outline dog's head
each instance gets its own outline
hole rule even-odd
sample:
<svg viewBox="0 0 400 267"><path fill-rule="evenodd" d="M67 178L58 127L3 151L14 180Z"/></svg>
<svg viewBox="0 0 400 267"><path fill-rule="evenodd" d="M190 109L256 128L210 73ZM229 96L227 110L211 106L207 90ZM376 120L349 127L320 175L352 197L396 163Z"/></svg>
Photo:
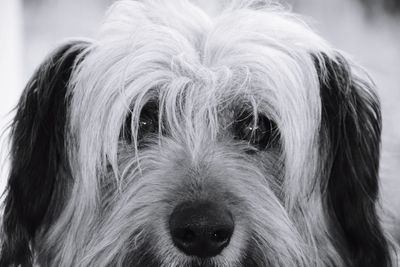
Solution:
<svg viewBox="0 0 400 267"><path fill-rule="evenodd" d="M258 3L229 7L219 15L212 18L188 1L146 1L148 2L124 1L114 5L96 41L71 41L53 52L36 71L20 99L12 127L11 169L6 193L0 266L27 266L34 261L45 266L334 266L390 266L390 251L376 212L381 122L380 107L371 82L356 65L332 48L294 15Z"/></svg>

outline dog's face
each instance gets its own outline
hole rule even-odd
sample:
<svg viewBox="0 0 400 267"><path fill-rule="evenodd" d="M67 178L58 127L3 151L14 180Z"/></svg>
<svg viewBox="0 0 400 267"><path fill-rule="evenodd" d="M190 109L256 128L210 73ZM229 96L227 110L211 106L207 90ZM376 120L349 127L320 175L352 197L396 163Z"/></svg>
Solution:
<svg viewBox="0 0 400 267"><path fill-rule="evenodd" d="M12 129L12 165L6 198L1 257L2 266L28 265L34 261L43 266L350 266L390 266L389 248L376 214L381 119L378 100L369 81L361 76L359 69L334 50L292 15L269 8L247 6L229 9L213 19L197 7L187 2L148 1L144 2L118 2L111 10L97 41L77 41L67 43L49 56L34 75L20 101Z"/></svg>

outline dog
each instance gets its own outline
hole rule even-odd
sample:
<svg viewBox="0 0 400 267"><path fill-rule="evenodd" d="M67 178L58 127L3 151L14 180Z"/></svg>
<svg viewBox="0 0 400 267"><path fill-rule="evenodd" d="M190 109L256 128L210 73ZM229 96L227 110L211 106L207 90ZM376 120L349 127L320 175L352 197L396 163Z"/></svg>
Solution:
<svg viewBox="0 0 400 267"><path fill-rule="evenodd" d="M63 44L48 56L33 75L21 96L11 128L11 167L5 198L2 226L0 266L125 266L144 267L191 266L195 267L336 266L394 266L396 260L392 240L381 225L378 208L381 120L380 105L373 83L364 70L343 53L333 48L297 16L276 5L262 1L229 1L216 14L210 14L196 4L185 0L149 0L145 1L118 1L111 7L96 40L72 40Z"/></svg>

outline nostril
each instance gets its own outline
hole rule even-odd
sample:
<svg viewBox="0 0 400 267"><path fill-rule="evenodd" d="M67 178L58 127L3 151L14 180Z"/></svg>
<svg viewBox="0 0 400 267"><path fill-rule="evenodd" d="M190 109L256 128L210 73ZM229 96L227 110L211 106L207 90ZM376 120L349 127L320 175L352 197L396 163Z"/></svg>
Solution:
<svg viewBox="0 0 400 267"><path fill-rule="evenodd" d="M229 243L234 230L234 222L231 213L219 205L211 202L188 202L177 206L172 213L170 217L169 224L172 240L176 247L186 254L204 258L211 257L218 255Z"/></svg>
<svg viewBox="0 0 400 267"><path fill-rule="evenodd" d="M196 237L196 236L195 232L188 228L179 228L181 229L176 229L174 234L173 232L173 234L177 240L178 240L183 243L190 243L194 241Z"/></svg>
<svg viewBox="0 0 400 267"><path fill-rule="evenodd" d="M232 234L230 230L223 229L219 229L219 230L214 231L211 236L212 241L220 243L229 242L229 240Z"/></svg>

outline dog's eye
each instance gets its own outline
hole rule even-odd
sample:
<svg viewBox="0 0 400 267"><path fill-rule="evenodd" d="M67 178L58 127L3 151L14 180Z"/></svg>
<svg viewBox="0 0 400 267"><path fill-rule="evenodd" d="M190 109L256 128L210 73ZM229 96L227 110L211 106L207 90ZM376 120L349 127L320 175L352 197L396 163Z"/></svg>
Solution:
<svg viewBox="0 0 400 267"><path fill-rule="evenodd" d="M139 141L150 134L158 133L158 109L157 105L151 102L145 105L141 111L139 120L138 124L137 135L137 140ZM121 138L122 138L127 142L131 144L133 140L131 128L132 119L132 115L130 112L126 119L124 127Z"/></svg>
<svg viewBox="0 0 400 267"><path fill-rule="evenodd" d="M150 134L154 134L158 133L158 125L159 127L158 120L158 106L157 104L153 102L148 102L143 108L141 112L138 124L138 129L137 136L139 141Z"/></svg>
<svg viewBox="0 0 400 267"><path fill-rule="evenodd" d="M237 118L234 125L235 135L236 138L248 142L259 150L263 150L269 147L274 145L277 139L277 128L276 123L259 113L256 119L251 113L247 112L242 112Z"/></svg>
<svg viewBox="0 0 400 267"><path fill-rule="evenodd" d="M157 133L158 131L158 122L157 115L158 114L153 111L148 111L144 110L141 115L140 118L138 128L138 139L142 139L145 136L152 133Z"/></svg>

